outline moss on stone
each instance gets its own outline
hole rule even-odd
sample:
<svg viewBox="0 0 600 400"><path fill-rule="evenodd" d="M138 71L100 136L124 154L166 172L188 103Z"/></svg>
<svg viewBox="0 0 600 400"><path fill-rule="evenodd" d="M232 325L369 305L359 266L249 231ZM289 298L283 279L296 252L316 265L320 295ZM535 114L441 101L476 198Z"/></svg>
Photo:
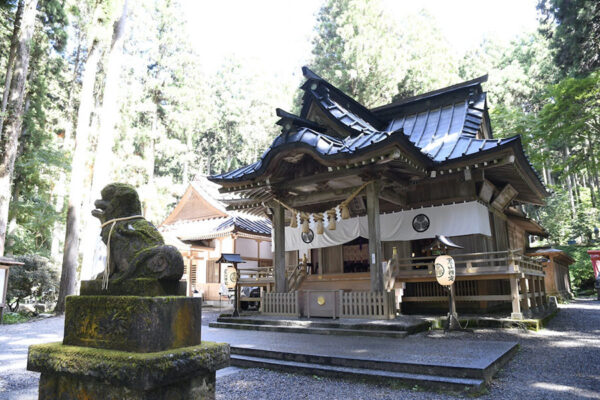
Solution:
<svg viewBox="0 0 600 400"><path fill-rule="evenodd" d="M88 296L141 296L145 297L164 296L185 296L186 290L186 281L161 280L154 278L135 278L137 279L117 280L111 281L107 289L102 288L102 282L98 280L81 281L81 295Z"/></svg>
<svg viewBox="0 0 600 400"><path fill-rule="evenodd" d="M59 342L30 346L28 358L28 370L49 373L69 374L112 382L129 387L142 387L146 390L159 386L164 385L200 370L207 371L214 371L229 365L229 345L225 343L204 342L197 346L187 347L165 351L149 353L138 353L64 345Z"/></svg>
<svg viewBox="0 0 600 400"><path fill-rule="evenodd" d="M160 296L156 297L138 296L72 296L67 298L64 344L128 351L145 352L159 351L187 346L193 346L200 343L201 327L201 299L178 296Z"/></svg>

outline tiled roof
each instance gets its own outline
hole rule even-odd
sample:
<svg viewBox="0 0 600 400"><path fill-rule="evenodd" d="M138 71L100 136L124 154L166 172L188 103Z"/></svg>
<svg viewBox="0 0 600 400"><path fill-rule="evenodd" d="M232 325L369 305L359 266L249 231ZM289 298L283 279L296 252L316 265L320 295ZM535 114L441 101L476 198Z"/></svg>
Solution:
<svg viewBox="0 0 600 400"><path fill-rule="evenodd" d="M254 218L250 216L241 216L240 213L230 212L231 216L227 217L187 221L183 221L170 225L163 226L162 230L177 237L181 240L202 240L221 236L234 231L243 231L259 235L270 236L272 227L271 221L265 218Z"/></svg>
<svg viewBox="0 0 600 400"><path fill-rule="evenodd" d="M249 232L265 235L270 235L272 227L271 221L265 218L255 219L244 217L237 215L228 218L220 224L217 228L218 231L225 230L231 227L235 227L235 229L240 229Z"/></svg>
<svg viewBox="0 0 600 400"><path fill-rule="evenodd" d="M257 162L233 171L210 177L214 181L240 180L249 179L261 173L267 166L273 154L288 146L308 148L321 158L356 155L387 139L399 142L404 149L418 156L423 164L429 166L455 160L499 147L521 139L517 136L505 139L477 139L476 135L483 128L486 98L479 86L485 77L416 97L410 100L372 110L368 110L305 67L303 71L308 80L301 88L305 91L303 108L300 117L295 117L288 113L277 113L283 117L279 124L286 118L293 119L293 129L278 136ZM347 133L346 138L337 132L320 132L314 125L302 127L298 125L309 113L308 105L313 102L343 131ZM392 115L385 119L382 115Z"/></svg>

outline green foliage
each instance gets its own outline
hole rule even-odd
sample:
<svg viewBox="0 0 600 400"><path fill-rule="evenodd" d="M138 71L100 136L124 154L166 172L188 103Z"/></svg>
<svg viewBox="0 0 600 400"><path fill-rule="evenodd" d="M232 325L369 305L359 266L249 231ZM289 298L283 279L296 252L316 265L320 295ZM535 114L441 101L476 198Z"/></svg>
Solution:
<svg viewBox="0 0 600 400"><path fill-rule="evenodd" d="M596 0L539 0L538 8L544 16L545 25L541 28L547 37L551 38L551 47L555 50L554 57L555 62L565 74L586 74L600 67L600 3Z"/></svg>
<svg viewBox="0 0 600 400"><path fill-rule="evenodd" d="M33 298L38 301L48 302L49 301L55 301L58 291L58 274L47 258L34 255L18 256L16 259L24 263L24 265L11 268L8 282L7 301L9 308L14 312L18 307L20 302L24 299L29 298Z"/></svg>
<svg viewBox="0 0 600 400"><path fill-rule="evenodd" d="M387 51L396 51L399 68L396 72L397 92L393 99L395 101L422 93L434 90L459 82L461 79L458 73L459 60L455 51L451 47L444 35L438 27L438 21L424 9L414 14L407 14L396 28L398 35L398 49L388 49Z"/></svg>
<svg viewBox="0 0 600 400"><path fill-rule="evenodd" d="M569 204L568 194L564 190L557 188L555 192L547 199L547 205L539 210L539 220L542 226L548 231L550 240L554 243L565 243L573 237L573 232L572 227L569 221L572 221Z"/></svg>
<svg viewBox="0 0 600 400"><path fill-rule="evenodd" d="M397 74L397 66L400 61L398 52L399 43L395 28L382 9L381 2L373 0L329 0L323 5L317 17L316 36L313 42L313 58L312 67L326 79L367 107L388 103L396 92Z"/></svg>
<svg viewBox="0 0 600 400"><path fill-rule="evenodd" d="M6 325L13 324L22 323L31 320L32 316L31 314L27 313L5 312L3 316L3 324L8 324Z"/></svg>
<svg viewBox="0 0 600 400"><path fill-rule="evenodd" d="M575 263L570 266L569 269L571 283L574 290L586 289L593 288L594 278L593 268L590 257L586 250L597 250L599 246L564 245L560 245L555 247L564 251L575 260Z"/></svg>
<svg viewBox="0 0 600 400"><path fill-rule="evenodd" d="M38 27L32 44L30 69L28 81L27 104L22 135L20 141L20 155L17 159L15 166L14 188L9 217L10 223L7 239L7 250L16 255L36 254L49 257L53 226L63 215L55 210L54 203L55 177L66 168L66 160L60 148L57 135L61 133L50 127L60 126L61 109L64 105L62 99L65 90L59 86L65 68L61 58L57 56L51 56L50 45L44 38L45 34Z"/></svg>
<svg viewBox="0 0 600 400"><path fill-rule="evenodd" d="M417 94L440 88L458 81L458 60L431 15L422 10L417 13L405 15L400 25L390 21L379 0L328 0L319 12L315 29L317 35L313 41L313 56L312 67L318 73L337 87L368 107L384 104Z"/></svg>

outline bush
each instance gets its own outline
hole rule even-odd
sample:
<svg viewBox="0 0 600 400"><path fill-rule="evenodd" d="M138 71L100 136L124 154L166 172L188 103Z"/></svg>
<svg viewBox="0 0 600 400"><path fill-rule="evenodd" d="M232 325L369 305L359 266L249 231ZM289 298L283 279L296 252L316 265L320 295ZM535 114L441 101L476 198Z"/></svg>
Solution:
<svg viewBox="0 0 600 400"><path fill-rule="evenodd" d="M3 324L13 324L25 322L29 321L32 317L31 315L27 314L18 313L10 312L5 312L3 316Z"/></svg>
<svg viewBox="0 0 600 400"><path fill-rule="evenodd" d="M35 255L18 256L16 259L25 265L12 267L10 270L7 295L7 302L9 309L13 312L17 310L21 301L28 298L32 298L37 301L44 302L55 301L58 293L58 275L49 260L43 257Z"/></svg>
<svg viewBox="0 0 600 400"><path fill-rule="evenodd" d="M593 268L589 254L587 254L587 250L597 250L598 246L563 245L562 245L555 247L564 251L574 259L576 262L569 267L571 282L571 284L574 290L587 289L593 288L594 278Z"/></svg>

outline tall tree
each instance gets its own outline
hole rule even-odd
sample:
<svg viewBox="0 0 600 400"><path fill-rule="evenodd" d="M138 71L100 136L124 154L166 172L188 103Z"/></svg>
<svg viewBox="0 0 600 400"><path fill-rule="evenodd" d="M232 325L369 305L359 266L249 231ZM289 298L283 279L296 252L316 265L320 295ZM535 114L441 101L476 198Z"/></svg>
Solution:
<svg viewBox="0 0 600 400"><path fill-rule="evenodd" d="M399 47L395 51L400 53L396 80L398 93L393 97L394 101L450 85L459 81L458 70L459 59L442 32L438 27L438 23L432 15L424 9L416 13L406 15L403 19L403 24L397 27Z"/></svg>
<svg viewBox="0 0 600 400"><path fill-rule="evenodd" d="M369 107L389 102L396 91L396 84L399 79L398 66L401 62L397 49L400 47L395 27L384 12L380 0L327 0L317 15L316 36L313 42L313 61L311 65L315 71L361 103Z"/></svg>
<svg viewBox="0 0 600 400"><path fill-rule="evenodd" d="M586 74L600 67L600 3L596 0L539 0L538 8L543 14L545 23L542 27L542 31L551 39L551 45L555 52L554 58L556 63L565 74Z"/></svg>
<svg viewBox="0 0 600 400"><path fill-rule="evenodd" d="M6 73L0 111L0 137L3 130L4 118L6 111L11 85L11 83L14 66L18 43L19 37L19 33L24 5L24 0L19 0L18 3L14 18L14 23L8 58L7 60Z"/></svg>
<svg viewBox="0 0 600 400"><path fill-rule="evenodd" d="M55 178L66 166L66 159L61 148L61 136L64 129L63 112L66 100L64 96L67 90L64 78L66 67L62 57L51 47L43 28L43 21L38 18L32 43L28 78L24 121L15 168L13 184L13 194L9 212L9 228L7 232L6 251L16 255L36 254L47 257L51 250L52 231L54 224L61 220L61 210L54 210L54 194L57 189Z"/></svg>
<svg viewBox="0 0 600 400"><path fill-rule="evenodd" d="M104 89L102 95L102 105L99 115L99 126L92 178L89 205L91 210L95 199L99 198L101 189L109 183L113 154L112 150L114 143L115 129L119 114L118 101L119 84L122 62L124 33L128 10L128 1L124 0L120 15L114 22L111 42L107 50L105 60L105 70ZM93 261L97 257L96 250L100 244L100 237L97 233L100 227L98 219L88 217L82 219L86 221L82 236L81 247L82 251L81 276L83 280L91 278Z"/></svg>
<svg viewBox="0 0 600 400"><path fill-rule="evenodd" d="M19 136L20 136L23 122L25 86L29 65L30 42L33 35L36 14L37 0L27 0L24 6L22 23L19 33L18 45L11 85L7 110L8 114L0 140L0 257L4 253L9 207L11 197L14 166L17 154Z"/></svg>
<svg viewBox="0 0 600 400"><path fill-rule="evenodd" d="M94 17L88 28L88 47L87 56L83 66L81 90L79 97L79 104L75 134L75 143L71 165L71 174L69 186L69 194L62 268L58 300L55 310L58 314L64 312L66 296L75 293L77 285L77 268L79 255L80 221L83 193L85 186L85 168L90 126L90 120L94 102L94 86L99 62L102 52L102 47L106 38L106 26L112 20L114 3L107 1L94 4Z"/></svg>

